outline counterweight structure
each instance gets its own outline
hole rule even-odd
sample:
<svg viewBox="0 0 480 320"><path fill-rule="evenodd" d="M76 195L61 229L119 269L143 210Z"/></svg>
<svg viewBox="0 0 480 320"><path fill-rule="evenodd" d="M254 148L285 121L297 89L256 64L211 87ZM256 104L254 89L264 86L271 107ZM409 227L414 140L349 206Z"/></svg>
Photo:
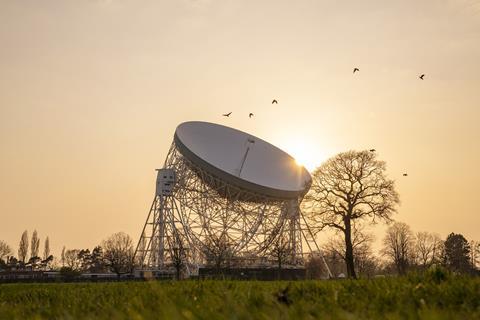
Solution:
<svg viewBox="0 0 480 320"><path fill-rule="evenodd" d="M135 252L135 263L140 270L155 270L163 272L172 272L180 267L186 275L196 275L200 267L210 266L219 268L230 267L240 268L277 266L279 258L285 267L303 267L306 252L319 252L318 247L302 213L299 205L310 184L310 176L302 171L302 185L299 192L283 189L279 192L270 186L264 188L258 181L263 182L260 173L253 175L260 178L248 179L248 175L255 167L255 153L264 152L261 147L267 142L230 128L201 122L187 122L178 127L163 168L157 170L156 192ZM238 161L226 169L208 157L218 149L224 147L214 139L225 139L216 135L218 128L222 133L229 130L240 137L233 146L227 143L224 152L231 150L238 151ZM208 144L215 144L214 148L204 154L200 153L209 146L197 146L205 135L208 139L203 139ZM188 141L194 128L195 133L192 141ZM220 151L220 156L214 155L224 161Z"/></svg>

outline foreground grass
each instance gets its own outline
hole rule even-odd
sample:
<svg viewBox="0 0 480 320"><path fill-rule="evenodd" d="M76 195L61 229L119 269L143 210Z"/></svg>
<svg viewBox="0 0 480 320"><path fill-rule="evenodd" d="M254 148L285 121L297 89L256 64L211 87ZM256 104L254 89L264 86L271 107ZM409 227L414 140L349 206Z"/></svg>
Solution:
<svg viewBox="0 0 480 320"><path fill-rule="evenodd" d="M408 319L480 319L480 278L452 277L445 279L433 279L422 277L411 276L407 278L387 278L371 280L363 280L280 282L228 281L137 282L108 283L22 284L0 284L0 319ZM282 296L281 292L287 288L286 294Z"/></svg>

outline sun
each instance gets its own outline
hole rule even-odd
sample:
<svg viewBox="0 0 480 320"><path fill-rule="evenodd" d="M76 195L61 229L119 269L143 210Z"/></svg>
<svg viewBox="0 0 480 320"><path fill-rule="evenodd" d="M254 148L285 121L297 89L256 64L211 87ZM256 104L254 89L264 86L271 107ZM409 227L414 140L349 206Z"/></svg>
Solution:
<svg viewBox="0 0 480 320"><path fill-rule="evenodd" d="M310 172L320 165L324 158L321 154L319 148L313 144L306 140L300 138L296 139L292 139L284 141L280 144L283 150L290 154L295 160L296 164L300 166L304 166Z"/></svg>

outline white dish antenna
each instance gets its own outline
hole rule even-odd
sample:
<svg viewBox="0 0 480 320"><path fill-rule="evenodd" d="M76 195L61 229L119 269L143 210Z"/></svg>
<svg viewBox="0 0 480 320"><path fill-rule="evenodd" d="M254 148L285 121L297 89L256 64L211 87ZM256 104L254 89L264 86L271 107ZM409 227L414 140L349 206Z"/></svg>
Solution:
<svg viewBox="0 0 480 320"><path fill-rule="evenodd" d="M224 181L228 182L241 188L253 192L276 198L292 199L297 198L307 192L311 184L311 177L309 173L304 167L297 164L292 156L271 144L261 139L235 129L216 124L197 121L181 123L175 131L174 140L178 150L189 160L199 167Z"/></svg>

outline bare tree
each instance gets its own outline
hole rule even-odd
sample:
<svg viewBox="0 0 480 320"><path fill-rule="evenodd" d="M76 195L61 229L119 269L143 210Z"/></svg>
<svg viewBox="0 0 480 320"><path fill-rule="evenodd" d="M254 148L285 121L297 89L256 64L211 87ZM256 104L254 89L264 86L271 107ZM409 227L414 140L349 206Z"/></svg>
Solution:
<svg viewBox="0 0 480 320"><path fill-rule="evenodd" d="M50 255L50 248L49 241L49 237L47 236L45 240L44 246L43 259L46 260L47 260Z"/></svg>
<svg viewBox="0 0 480 320"><path fill-rule="evenodd" d="M352 243L355 269L357 273L368 277L372 276L375 271L376 265L377 263L372 251L372 245L375 239L373 235L364 231L364 227L360 226L356 223L352 223ZM345 263L346 259L346 251L345 242L340 232L336 232L334 236L330 238L324 247L324 251L331 257L339 256Z"/></svg>
<svg viewBox="0 0 480 320"><path fill-rule="evenodd" d="M476 262L474 267L478 267L477 266L479 261L477 260L480 259L480 242L478 241L477 241L475 246L476 247L471 250L474 250L477 258L475 262ZM480 268L480 266L478 266L479 270Z"/></svg>
<svg viewBox="0 0 480 320"><path fill-rule="evenodd" d="M181 276L181 272L185 265L184 254L185 256L184 250L182 246L175 246L171 248L171 253L172 263L175 269L176 275L176 280L180 280Z"/></svg>
<svg viewBox="0 0 480 320"><path fill-rule="evenodd" d="M346 271L346 264L344 259L336 252L332 251L333 252L324 251L324 257L331 271L333 277L345 277Z"/></svg>
<svg viewBox="0 0 480 320"><path fill-rule="evenodd" d="M418 232L415 237L415 244L414 248L415 252L415 257L417 261L418 266L425 269L435 263L440 262L443 242L438 235L426 232Z"/></svg>
<svg viewBox="0 0 480 320"><path fill-rule="evenodd" d="M230 267L231 259L233 258L232 245L229 239L225 233L222 233L220 236L212 235L207 238L205 242L203 251L207 264L214 267L218 271L225 267Z"/></svg>
<svg viewBox="0 0 480 320"><path fill-rule="evenodd" d="M378 258L371 252L367 252L369 253L364 253L356 255L355 258L355 263L356 269L360 275L367 278L371 278L375 276L378 272L380 268L380 262Z"/></svg>
<svg viewBox="0 0 480 320"><path fill-rule="evenodd" d="M374 235L363 231L364 230L360 229L358 231L359 234L354 236L355 241L356 245L354 245L354 261L355 267L358 272L361 276L369 278L374 276L378 269L379 262L373 252L372 246L375 239Z"/></svg>
<svg viewBox="0 0 480 320"><path fill-rule="evenodd" d="M352 226L352 245L355 256L356 252L358 254L371 251L371 245L374 240L374 236L372 234L365 232L363 227L359 227L354 223ZM336 252L342 259L346 260L346 250L345 243L342 237L342 234L337 232L335 235L330 238L324 247L324 250L328 252Z"/></svg>
<svg viewBox="0 0 480 320"><path fill-rule="evenodd" d="M414 241L414 235L410 228L406 223L401 222L397 222L390 226L387 230L385 238L383 240L383 246L382 253L389 258L396 268L399 274L405 274L409 265L412 260Z"/></svg>
<svg viewBox="0 0 480 320"><path fill-rule="evenodd" d="M25 263L28 253L29 244L28 237L28 233L26 229L22 234L21 239L19 244L18 255L18 259L23 263Z"/></svg>
<svg viewBox="0 0 480 320"><path fill-rule="evenodd" d="M292 257L292 252L293 252L291 244L288 240L289 239L285 236L285 232L281 232L277 239L274 243L270 253L276 261L278 269L277 276L279 280L281 277L281 271L284 264L289 261Z"/></svg>
<svg viewBox="0 0 480 320"><path fill-rule="evenodd" d="M66 258L65 255L66 251L66 247L64 246L63 246L61 254L61 259L62 267L66 266L65 265Z"/></svg>
<svg viewBox="0 0 480 320"><path fill-rule="evenodd" d="M321 252L315 251L310 253L305 263L305 267L307 274L308 279L324 279L331 278L335 275L337 275L341 272L344 272L344 270L339 271L338 264L335 262L340 261L341 265L340 269L345 267L344 261L338 258L336 253L334 258L337 257L337 260L332 260L329 252ZM329 267L327 269L326 263Z"/></svg>
<svg viewBox="0 0 480 320"><path fill-rule="evenodd" d="M186 258L186 253L185 242L179 237L178 236L175 242L170 248L170 253L172 261L173 267L175 268L176 274L176 279L179 280L181 279L182 270L184 269L186 265L185 263L187 256Z"/></svg>
<svg viewBox="0 0 480 320"><path fill-rule="evenodd" d="M65 251L64 256L64 265L74 271L80 271L82 266L82 260L81 260L79 255L80 251L79 249L70 249Z"/></svg>
<svg viewBox="0 0 480 320"><path fill-rule="evenodd" d="M38 237L38 234L36 230L34 230L31 240L30 251L31 252L30 257L37 257L39 256L39 252L40 240Z"/></svg>
<svg viewBox="0 0 480 320"><path fill-rule="evenodd" d="M8 244L5 241L1 240L0 241L0 260L2 260L12 254L12 250Z"/></svg>
<svg viewBox="0 0 480 320"><path fill-rule="evenodd" d="M313 179L312 186L306 196L304 202L305 210L309 215L314 227L318 231L329 228L342 232L345 244L345 260L348 277L356 278L352 238L352 225L354 221L370 220L374 224L377 220L391 221L391 216L396 210L396 206L399 202L399 197L394 187L394 181L387 179L385 172L386 168L385 162L377 160L375 153L367 151L348 151L337 155L328 160L313 172Z"/></svg>
<svg viewBox="0 0 480 320"><path fill-rule="evenodd" d="M471 240L469 243L470 249L470 263L472 267L475 270L480 268L477 267L480 261L480 242L478 241Z"/></svg>
<svg viewBox="0 0 480 320"><path fill-rule="evenodd" d="M132 271L133 265L133 257L134 253L133 242L130 236L123 232L119 232L112 235L108 238L102 242L101 246L103 249L103 256L105 264L112 272L114 272L119 276L123 273L127 273Z"/></svg>
<svg viewBox="0 0 480 320"><path fill-rule="evenodd" d="M478 241L471 241L473 242L471 247L472 253L473 251L472 258L472 266L475 268L479 268L476 266L478 266L480 258L480 242Z"/></svg>

